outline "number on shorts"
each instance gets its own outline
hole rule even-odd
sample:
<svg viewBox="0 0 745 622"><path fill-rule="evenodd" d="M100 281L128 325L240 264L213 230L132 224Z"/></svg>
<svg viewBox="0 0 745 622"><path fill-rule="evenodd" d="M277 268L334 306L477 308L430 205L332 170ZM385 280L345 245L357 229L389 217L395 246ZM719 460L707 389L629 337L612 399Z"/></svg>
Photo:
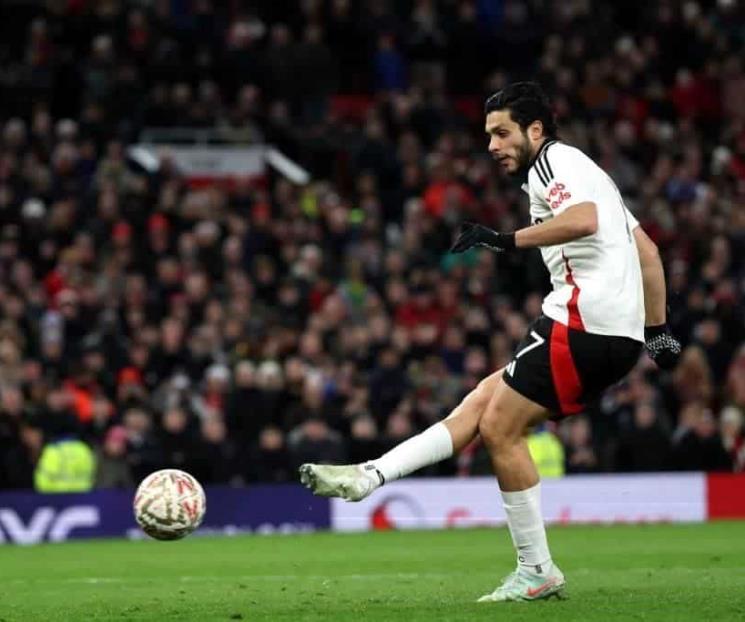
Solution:
<svg viewBox="0 0 745 622"><path fill-rule="evenodd" d="M534 349L539 347L545 343L545 339L534 331L530 331L530 335L534 340L534 342L525 346L525 347L515 354L514 360L507 366L505 371L511 376L513 375L517 360L526 353Z"/></svg>

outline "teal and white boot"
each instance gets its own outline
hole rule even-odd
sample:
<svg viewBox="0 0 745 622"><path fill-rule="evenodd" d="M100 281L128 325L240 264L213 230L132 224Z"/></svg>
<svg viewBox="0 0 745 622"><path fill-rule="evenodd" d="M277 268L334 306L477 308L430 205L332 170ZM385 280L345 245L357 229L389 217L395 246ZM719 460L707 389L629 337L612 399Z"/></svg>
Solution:
<svg viewBox="0 0 745 622"><path fill-rule="evenodd" d="M477 602L531 601L549 598L553 596L560 597L566 583L564 576L557 566L552 563L551 568L548 572L534 573L522 568L518 569L506 577L501 586L492 592L481 597Z"/></svg>
<svg viewBox="0 0 745 622"><path fill-rule="evenodd" d="M301 482L315 494L328 497L337 497L350 501L359 501L366 497L383 483L383 479L375 467L369 464L345 465L332 465L304 464L299 469Z"/></svg>

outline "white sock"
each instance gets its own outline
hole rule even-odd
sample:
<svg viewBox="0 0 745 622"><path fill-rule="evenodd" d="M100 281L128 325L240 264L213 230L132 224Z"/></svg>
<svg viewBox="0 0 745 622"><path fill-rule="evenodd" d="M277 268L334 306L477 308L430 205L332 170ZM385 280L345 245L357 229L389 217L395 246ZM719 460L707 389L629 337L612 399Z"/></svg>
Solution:
<svg viewBox="0 0 745 622"><path fill-rule="evenodd" d="M384 483L399 479L421 468L441 461L452 456L453 452L452 436L444 423L440 422L433 425L423 432L401 443L379 458L368 463L373 465L382 477Z"/></svg>
<svg viewBox="0 0 745 622"><path fill-rule="evenodd" d="M547 541L546 533L541 510L541 489L539 483L527 490L501 493L511 535L518 557L518 565L529 571L541 574L550 570L552 563Z"/></svg>

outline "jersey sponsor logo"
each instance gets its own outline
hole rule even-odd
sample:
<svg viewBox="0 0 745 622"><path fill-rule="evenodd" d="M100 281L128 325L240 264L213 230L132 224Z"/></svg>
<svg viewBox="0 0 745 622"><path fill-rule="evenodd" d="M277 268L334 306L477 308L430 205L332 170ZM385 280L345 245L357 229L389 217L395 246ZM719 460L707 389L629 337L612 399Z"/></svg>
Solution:
<svg viewBox="0 0 745 622"><path fill-rule="evenodd" d="M551 209L554 210L558 208L565 200L571 198L571 192L565 191L566 187L563 183L557 182L547 191L547 201Z"/></svg>

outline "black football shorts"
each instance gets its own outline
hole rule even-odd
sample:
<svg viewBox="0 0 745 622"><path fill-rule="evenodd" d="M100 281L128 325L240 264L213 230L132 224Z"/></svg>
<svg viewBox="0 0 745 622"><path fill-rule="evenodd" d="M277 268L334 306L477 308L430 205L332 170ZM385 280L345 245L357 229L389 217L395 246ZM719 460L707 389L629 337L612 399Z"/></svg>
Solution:
<svg viewBox="0 0 745 622"><path fill-rule="evenodd" d="M545 316L541 316L532 323L525 338L520 343L516 353L504 372L503 379L506 384L525 397L547 408L556 416L582 413L590 403L597 400L605 389L619 381L635 366L644 344L627 337L592 334L570 328Z"/></svg>

